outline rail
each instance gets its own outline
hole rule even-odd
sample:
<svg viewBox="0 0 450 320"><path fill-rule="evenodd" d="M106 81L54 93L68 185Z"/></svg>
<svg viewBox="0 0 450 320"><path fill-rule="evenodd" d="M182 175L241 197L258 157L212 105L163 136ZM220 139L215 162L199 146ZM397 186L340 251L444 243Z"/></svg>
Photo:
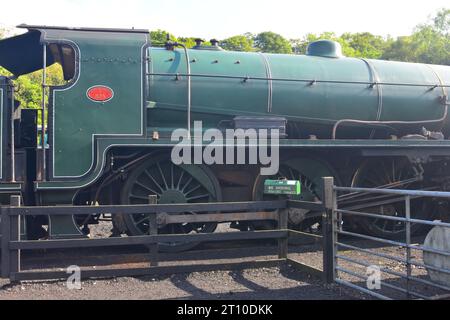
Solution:
<svg viewBox="0 0 450 320"><path fill-rule="evenodd" d="M328 80L306 79L281 78L267 77L258 77L245 75L237 76L215 74L197 74L193 73L189 74L185 73L153 73L147 73L147 76L151 76L172 77L176 78L177 80L181 77L204 78L230 79L239 80L246 82L250 80L261 81L290 82L306 83L307 84L313 85L321 83L336 84L365 85L372 87L376 85L391 86L418 87L427 87L431 90L439 88L449 88L450 85L440 84L421 84L407 83L385 82L352 81L340 80Z"/></svg>

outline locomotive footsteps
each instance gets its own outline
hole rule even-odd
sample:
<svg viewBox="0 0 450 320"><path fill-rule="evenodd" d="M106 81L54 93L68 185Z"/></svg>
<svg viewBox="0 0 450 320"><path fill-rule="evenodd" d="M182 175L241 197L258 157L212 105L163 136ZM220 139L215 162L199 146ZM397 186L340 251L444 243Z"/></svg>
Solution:
<svg viewBox="0 0 450 320"><path fill-rule="evenodd" d="M261 175L266 176L274 175L278 173L280 164L279 149L280 143L279 139L280 133L278 129L262 129L258 130L252 129L228 129L224 132L217 129L213 129L203 130L203 125L201 121L194 122L194 136L190 139L188 130L184 129L177 129L172 134L171 140L178 143L172 150L171 158L173 163L177 165L200 165L204 164L209 165L236 165L261 165Z"/></svg>

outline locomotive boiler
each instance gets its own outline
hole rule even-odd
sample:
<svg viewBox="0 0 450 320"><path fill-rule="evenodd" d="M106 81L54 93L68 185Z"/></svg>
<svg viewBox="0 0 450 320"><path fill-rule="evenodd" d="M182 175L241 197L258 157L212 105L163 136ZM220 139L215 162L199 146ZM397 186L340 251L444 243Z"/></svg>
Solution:
<svg viewBox="0 0 450 320"><path fill-rule="evenodd" d="M0 65L12 73L14 77L0 78L1 128L1 187L3 195L21 194L28 205L144 204L150 195L157 195L159 203L199 203L221 201L245 201L269 199L274 196L264 195L264 182L268 179L286 178L301 181L303 192L297 199L312 201L321 200L321 177L331 176L341 185L374 188L394 188L436 190L448 190L450 179L448 164L450 157L448 99L450 67L343 57L339 43L323 40L310 44L306 55L282 55L224 51L215 40L212 46L203 46L200 40L193 49L185 49L182 44L169 42L163 47L153 47L147 30L91 29L74 29L58 27L20 26L28 29L28 33L0 41ZM259 165L173 165L169 153L176 143L170 139L175 129L192 129L194 121L202 121L203 129L281 128L283 133L280 143L280 172L272 177L261 176ZM49 237L86 236L90 224L97 223L100 217L76 216L29 220L26 225L29 238L43 233L42 225L48 225ZM41 110L20 110L14 98L13 78L42 69L44 97ZM393 238L403 233L406 226L397 222L382 223L366 217L345 221L349 228L359 228L370 234ZM358 209L375 208L387 215L400 216L405 214L395 203L348 195L337 199L345 206ZM148 231L149 226L145 215L124 216L116 215L113 219L114 233L142 234ZM290 211L289 221L292 228L303 230L317 224L321 212ZM215 232L216 224L160 225L159 233ZM46 86L45 69L55 63L61 64L66 83L60 86ZM413 200L415 217L428 217L441 214L434 201ZM271 228L271 223L242 222L231 225L240 230ZM186 248L185 244L161 244L168 250ZM37 117L45 125L39 134ZM439 208L446 208L447 203L439 203Z"/></svg>

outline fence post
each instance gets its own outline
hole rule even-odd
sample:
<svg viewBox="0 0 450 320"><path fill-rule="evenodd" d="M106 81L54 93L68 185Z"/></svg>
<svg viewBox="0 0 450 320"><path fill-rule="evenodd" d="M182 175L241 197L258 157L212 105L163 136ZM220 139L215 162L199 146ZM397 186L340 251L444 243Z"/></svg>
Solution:
<svg viewBox="0 0 450 320"><path fill-rule="evenodd" d="M334 212L335 200L334 181L334 177L324 177L323 180L323 204L325 208L323 215L323 267L324 279L327 284L331 284L335 282L336 277L335 266L335 233L334 218L333 220Z"/></svg>
<svg viewBox="0 0 450 320"><path fill-rule="evenodd" d="M155 245L151 245L150 252L150 266L152 267L156 267L159 265L158 258L158 254L159 248L158 243L153 244ZM157 213L151 213L149 217L149 236L153 236L158 234L157 217ZM150 195L149 198L149 204L152 205L156 205L158 201L158 199L156 195Z"/></svg>
<svg viewBox="0 0 450 320"><path fill-rule="evenodd" d="M10 280L15 282L15 273L20 272L21 266L21 249L15 250L10 250ZM21 222L20 224L21 216L19 215L10 215L10 237L11 241L21 241L20 237L21 233L20 230ZM21 206L21 196L15 195L11 195L10 200L11 208L17 207L17 208Z"/></svg>
<svg viewBox="0 0 450 320"><path fill-rule="evenodd" d="M9 278L10 272L10 254L9 247L10 235L10 231L9 227L10 225L10 221L7 207L1 205L1 215L2 239L1 246L2 250L1 255L1 278Z"/></svg>
<svg viewBox="0 0 450 320"><path fill-rule="evenodd" d="M406 285L406 291L407 291L406 295L407 299L411 299L410 291L411 287L412 268L411 259L412 261L412 256L411 243L412 245L411 236L411 196L406 196L405 199L405 203L406 231L406 242L407 246L406 251L406 262L407 260L406 267L407 274Z"/></svg>
<svg viewBox="0 0 450 320"><path fill-rule="evenodd" d="M279 259L287 259L288 255L288 246L289 234L288 232L286 237L278 240L279 252ZM287 230L288 228L288 216L289 212L287 208L279 210L278 225L278 229L281 230Z"/></svg>

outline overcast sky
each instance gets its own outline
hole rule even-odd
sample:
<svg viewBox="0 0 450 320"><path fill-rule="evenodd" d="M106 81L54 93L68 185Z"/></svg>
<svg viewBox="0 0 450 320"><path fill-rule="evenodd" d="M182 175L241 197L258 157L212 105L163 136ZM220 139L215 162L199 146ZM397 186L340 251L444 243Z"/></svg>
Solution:
<svg viewBox="0 0 450 320"><path fill-rule="evenodd" d="M21 23L78 27L109 27L155 29L167 30L178 36L194 36L208 39L215 38L223 39L233 35L249 32L256 33L264 31L274 31L288 38L299 38L308 33L319 33L325 31L333 31L339 34L345 32L362 32L366 31L376 34L397 36L410 34L416 25L424 22L440 8L450 7L450 0L379 0L375 1L357 0L261 0L255 1L241 0L65 0L2 0L1 7L0 27L12 27Z"/></svg>

